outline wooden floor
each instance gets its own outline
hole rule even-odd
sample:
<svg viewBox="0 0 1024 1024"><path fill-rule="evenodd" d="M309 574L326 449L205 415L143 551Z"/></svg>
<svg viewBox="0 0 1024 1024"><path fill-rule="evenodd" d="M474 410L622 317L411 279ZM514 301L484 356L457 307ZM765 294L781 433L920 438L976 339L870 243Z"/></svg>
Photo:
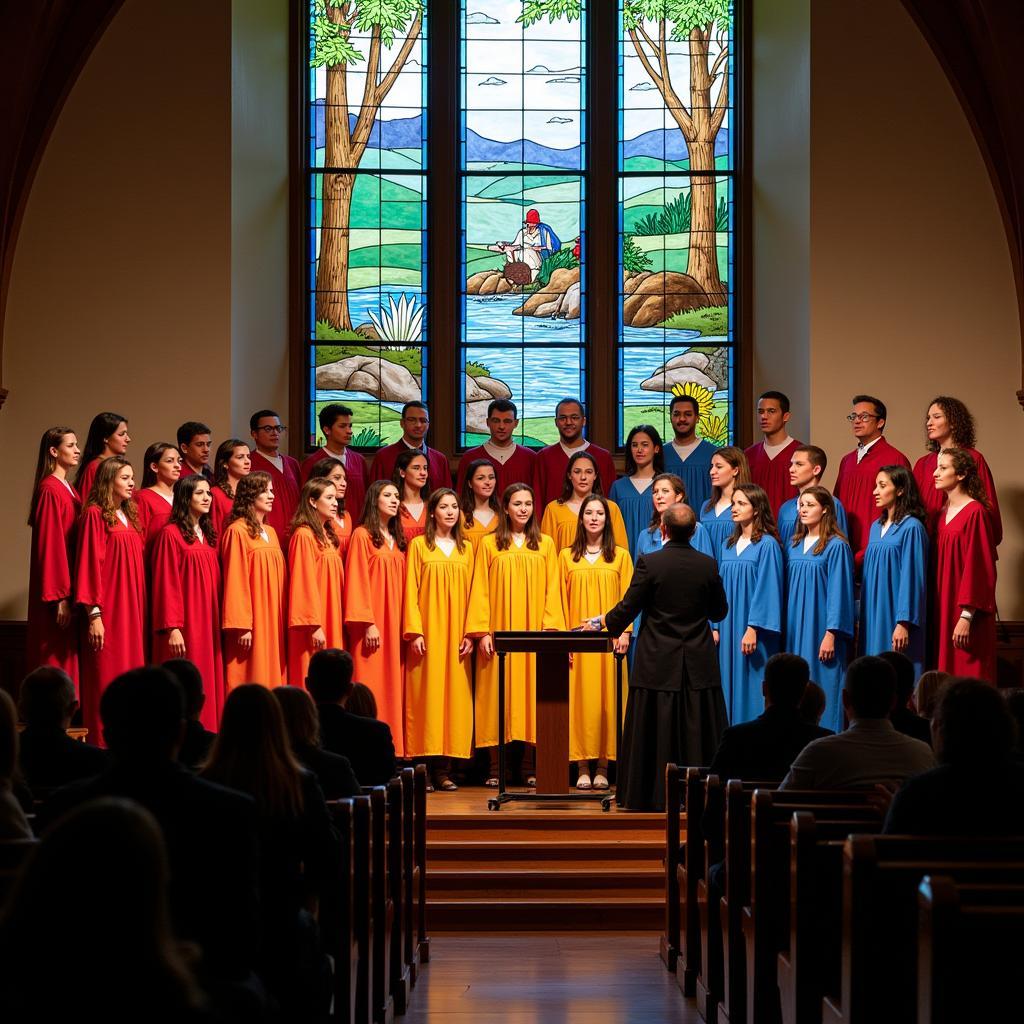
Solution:
<svg viewBox="0 0 1024 1024"><path fill-rule="evenodd" d="M659 960L657 936L624 933L556 934L550 932L538 935L510 934L439 935L431 939L431 962L424 966L414 990L409 1013L401 1019L407 1024L470 1024L619 1024L695 1024L700 1019L693 1004L684 999L674 979Z"/></svg>
<svg viewBox="0 0 1024 1024"><path fill-rule="evenodd" d="M442 817L450 815L478 814L482 816L493 815L498 818L504 815L527 814L549 811L568 811L581 815L626 814L630 812L617 812L614 803L610 811L603 813L599 800L573 801L569 795L565 802L555 801L543 805L537 802L515 801L503 804L500 811L492 812L487 811L487 799L496 795L496 790L480 786L463 786L455 792L434 792L428 794L428 817ZM517 787L509 792L528 793L525 789Z"/></svg>

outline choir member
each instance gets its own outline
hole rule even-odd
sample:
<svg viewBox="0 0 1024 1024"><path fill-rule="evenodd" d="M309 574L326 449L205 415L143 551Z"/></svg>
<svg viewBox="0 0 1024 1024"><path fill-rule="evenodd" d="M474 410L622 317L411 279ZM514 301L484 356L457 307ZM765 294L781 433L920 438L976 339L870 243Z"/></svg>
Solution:
<svg viewBox="0 0 1024 1024"><path fill-rule="evenodd" d="M116 412L101 412L94 417L90 426L75 482L75 486L83 501L87 501L91 492L93 482L101 462L111 457L124 457L131 439L128 432L127 418Z"/></svg>
<svg viewBox="0 0 1024 1024"><path fill-rule="evenodd" d="M811 667L811 676L825 691L827 706L822 724L836 733L844 728L841 689L854 628L853 561L851 549L845 537L838 529L832 496L825 488L815 486L804 490L799 499L799 523L790 546L785 552L787 598L784 649L803 657Z"/></svg>
<svg viewBox="0 0 1024 1024"><path fill-rule="evenodd" d="M274 500L267 516L267 524L272 527L281 541L286 538L288 527L297 507L300 488L299 465L297 460L279 451L281 439L287 430L274 410L265 409L254 413L250 419L250 431L256 447L251 454L251 466L253 471L259 471L269 474L273 485Z"/></svg>
<svg viewBox="0 0 1024 1024"><path fill-rule="evenodd" d="M351 513L347 510L350 505L347 474L341 462L333 457L319 459L310 470L307 482L312 479L322 479L334 484L337 503L337 511L332 525L339 542L339 550L343 559L346 555L354 526Z"/></svg>
<svg viewBox="0 0 1024 1024"><path fill-rule="evenodd" d="M292 686L303 687L310 659L317 650L340 649L344 646L342 610L344 571L339 539L334 531L338 503L336 486L327 478L312 477L303 486L298 507L292 521L288 552L288 679Z"/></svg>
<svg viewBox="0 0 1024 1024"><path fill-rule="evenodd" d="M733 494L732 517L735 530L723 544L719 559L719 569L728 604L727 615L715 628L722 682L730 723L734 725L755 719L765 710L762 687L767 660L781 649L783 587L783 557L767 492L756 483L738 484Z"/></svg>
<svg viewBox="0 0 1024 1024"><path fill-rule="evenodd" d="M300 466L300 479L303 484L308 480L314 467L325 458L331 458L340 462L345 472L347 483L346 499L349 510L349 519L358 521L369 480L369 470L366 461L360 453L351 448L353 436L353 410L347 406L337 403L331 403L322 407L318 414L318 422L324 438L324 445L305 459Z"/></svg>
<svg viewBox="0 0 1024 1024"><path fill-rule="evenodd" d="M76 527L81 508L81 499L68 480L69 473L77 467L81 457L76 435L70 427L54 427L45 431L41 437L28 524L32 529L28 610L26 664L29 670L46 665L61 668L74 682L78 681L78 634L73 615L72 590Z"/></svg>
<svg viewBox="0 0 1024 1024"><path fill-rule="evenodd" d="M578 623L598 615L623 599L632 578L633 566L628 550L617 544L612 528L609 501L595 493L583 501L573 544L559 553L558 566L563 616L566 623ZM572 657L569 690L570 730L570 759L578 763L578 789L608 789L608 760L616 758L615 727L617 673L615 660L607 654L577 654ZM624 654L628 652L631 626L613 641L613 653ZM596 770L591 781L591 760L596 760Z"/></svg>
<svg viewBox="0 0 1024 1024"><path fill-rule="evenodd" d="M757 400L757 417L763 440L745 449L752 482L765 489L773 515L777 516L780 508L785 502L797 496L798 492L791 482L789 469L791 456L801 443L787 434L786 425L790 418L790 401L784 393L775 390L762 393Z"/></svg>
<svg viewBox="0 0 1024 1024"><path fill-rule="evenodd" d="M603 495L597 464L591 452L587 450L574 453L568 461L560 497L548 504L544 511L541 526L542 532L553 540L557 552L572 545L576 536L579 511L582 504L591 494ZM609 514L616 544L628 549L629 542L621 512L616 504L609 502Z"/></svg>
<svg viewBox="0 0 1024 1024"><path fill-rule="evenodd" d="M214 483L214 474L209 465L209 460L212 448L212 432L210 427L199 421L186 421L177 430L176 438L182 462L182 478L196 473L204 476L211 485Z"/></svg>
<svg viewBox="0 0 1024 1024"><path fill-rule="evenodd" d="M876 517L874 489L877 472L883 466L900 464L910 470L910 463L904 455L886 441L883 435L887 412L885 404L878 399L867 395L856 395L852 401L852 411L847 417L857 441L857 448L842 458L834 489L835 495L845 507L849 528L849 542L854 554L856 568L859 573L871 526Z"/></svg>
<svg viewBox="0 0 1024 1024"><path fill-rule="evenodd" d="M480 538L496 531L500 509L496 492L497 486L497 474L491 462L485 459L477 459L472 461L465 469L465 477L461 491L461 509L463 516L461 530L462 534L473 546L474 552L478 549Z"/></svg>
<svg viewBox="0 0 1024 1024"><path fill-rule="evenodd" d="M716 560L720 560L723 545L734 530L731 508L736 485L750 483L749 469L743 451L736 447L723 447L715 451L711 458L709 476L711 495L700 511L699 519L701 525L708 533L713 554Z"/></svg>
<svg viewBox="0 0 1024 1024"><path fill-rule="evenodd" d="M688 504L686 487L681 477L673 473L661 473L653 478L651 490L653 513L647 527L638 537L636 561L644 555L661 549L665 542L661 527L663 514L668 507L676 503ZM709 532L703 528L698 520L690 542L691 546L702 553L714 557Z"/></svg>
<svg viewBox="0 0 1024 1024"><path fill-rule="evenodd" d="M225 677L228 690L252 681L268 688L286 683L286 643L285 632L286 564L276 530L268 521L277 499L270 473L254 471L237 482L230 520L221 540L223 575L223 629L225 633Z"/></svg>
<svg viewBox="0 0 1024 1024"><path fill-rule="evenodd" d="M792 451L789 466L789 476L791 484L801 493L811 486L822 486L821 482L828 463L827 456L822 448L812 445L803 445ZM777 515L777 525L780 541L784 551L788 549L798 522L798 498L792 498L784 503L780 508ZM846 512L841 502L833 495L837 524L840 530L846 535L848 528Z"/></svg>
<svg viewBox="0 0 1024 1024"><path fill-rule="evenodd" d="M490 436L484 444L467 450L460 459L457 471L457 492L462 494L468 469L471 463L477 460L486 460L495 470L498 492L502 492L510 483L521 482L533 486L537 456L535 452L515 442L514 436L519 426L517 405L508 399L495 399L488 404L486 423Z"/></svg>
<svg viewBox="0 0 1024 1024"><path fill-rule="evenodd" d="M709 441L697 437L696 430L700 416L698 400L691 395L675 395L670 402L669 413L674 435L673 440L664 448L665 470L680 477L684 482L691 506L698 514L711 495L710 473L711 457L717 449Z"/></svg>
<svg viewBox="0 0 1024 1024"><path fill-rule="evenodd" d="M474 548L461 534L461 512L457 495L450 488L437 488L430 496L427 507L427 522L424 534L413 539L408 546L403 633L408 645L405 670L405 756L430 758L434 788L454 791L457 787L451 777L451 758L469 758L473 739L472 641L465 633L474 564Z"/></svg>
<svg viewBox="0 0 1024 1024"><path fill-rule="evenodd" d="M391 482L398 488L400 496L400 505L399 514L402 526L402 531L407 543L412 539L424 533L427 521L426 501L431 491L428 460L422 452L409 449L400 453L396 460Z"/></svg>
<svg viewBox="0 0 1024 1024"><path fill-rule="evenodd" d="M194 473L178 481L174 489L174 502L170 518L155 540L151 554L153 658L158 664L171 659L185 659L194 664L202 679L205 698L200 714L200 722L208 731L217 732L225 696L221 635L221 574L217 538L211 517L212 503L211 483L200 473Z"/></svg>
<svg viewBox="0 0 1024 1024"><path fill-rule="evenodd" d="M212 505L211 516L218 542L221 540L231 514L236 489L240 480L249 475L251 468L251 454L247 442L237 438L230 438L220 444L216 453L214 465L214 475L215 481L212 491Z"/></svg>
<svg viewBox="0 0 1024 1024"><path fill-rule="evenodd" d="M356 679L370 687L377 700L380 718L391 727L397 757L404 757L403 656L401 621L404 601L406 545L399 513L400 501L398 488L390 481L378 480L370 484L365 498L361 525L353 531L346 562L345 619Z"/></svg>
<svg viewBox="0 0 1024 1024"><path fill-rule="evenodd" d="M478 544L466 629L467 636L479 637L475 707L476 747L490 748L490 771L487 786L497 786L498 698L498 660L494 653L492 633L504 630L564 629L557 573L557 554L551 538L541 533L535 512L533 489L513 483L503 492L498 526L495 533L484 536ZM505 658L505 742L522 741L528 745L524 762L524 783L535 785L532 767L536 737L536 668L534 655L514 653Z"/></svg>
<svg viewBox="0 0 1024 1024"><path fill-rule="evenodd" d="M913 472L927 515L926 522L930 536L934 539L945 500L945 493L934 486L934 476L939 452L945 448L957 448L968 451L978 467L978 473L988 501L994 543L998 546L1002 539L1002 525L997 494L990 468L982 454L975 449L976 437L974 418L964 403L958 399L947 396L937 396L929 406L925 423L928 453L916 461Z"/></svg>
<svg viewBox="0 0 1024 1024"><path fill-rule="evenodd" d="M934 486L945 494L945 504L938 520L934 582L936 618L937 668L954 676L976 677L995 683L996 659L995 595L996 575L996 553L987 496L972 452L954 448L940 451L934 475Z"/></svg>
<svg viewBox="0 0 1024 1024"><path fill-rule="evenodd" d="M544 448L538 453L534 478L539 511L544 509L562 493L564 480L570 457L578 451L589 451L596 467L601 488L594 493L606 494L617 476L611 453L585 439L583 432L587 422L584 405L579 399L567 397L558 402L555 412L555 424L559 434L558 442Z"/></svg>
<svg viewBox="0 0 1024 1024"><path fill-rule="evenodd" d="M429 411L425 403L418 401L411 401L403 404L400 422L403 434L398 441L382 448L377 452L371 465L369 479L391 481L398 456L405 450L419 451L426 456L428 463L428 476L432 487L450 486L451 474L447 456L443 453L428 446L425 439L429 429Z"/></svg>
<svg viewBox="0 0 1024 1024"><path fill-rule="evenodd" d="M115 455L101 461L79 525L74 590L76 603L82 606L86 624L81 643L80 668L80 697L83 719L92 742L102 743L99 700L107 685L120 674L145 664L146 588L142 534L136 505L132 498L135 487L132 465Z"/></svg>
<svg viewBox="0 0 1024 1024"><path fill-rule="evenodd" d="M144 458L142 488L135 497L139 519L143 532L144 547L148 558L156 538L170 518L173 504L174 488L181 475L181 458L177 447L167 442L156 442L147 448Z"/></svg>
<svg viewBox="0 0 1024 1024"><path fill-rule="evenodd" d="M904 654L914 665L915 679L923 673L925 658L929 543L925 524L926 514L911 471L897 465L882 468L876 475L875 499L880 515L871 526L864 558L860 605L859 653L871 655L894 651Z"/></svg>
<svg viewBox="0 0 1024 1024"><path fill-rule="evenodd" d="M624 520L631 556L635 561L640 535L648 528L653 512L651 489L654 478L665 471L661 437L655 427L647 424L641 424L632 428L628 434L625 449L625 474L611 486L609 497L619 508Z"/></svg>

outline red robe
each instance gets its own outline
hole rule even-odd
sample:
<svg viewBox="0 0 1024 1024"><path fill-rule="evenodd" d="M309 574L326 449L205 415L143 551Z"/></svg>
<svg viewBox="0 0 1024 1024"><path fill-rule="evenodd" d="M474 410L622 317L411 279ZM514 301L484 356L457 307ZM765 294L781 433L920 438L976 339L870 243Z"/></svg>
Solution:
<svg viewBox="0 0 1024 1024"><path fill-rule="evenodd" d="M272 510L266 517L266 524L272 526L282 542L288 535L291 521L297 508L300 490L299 463L293 458L280 452L284 471L280 470L256 449L251 454L251 472L263 471L271 476L275 496Z"/></svg>
<svg viewBox="0 0 1024 1024"><path fill-rule="evenodd" d="M990 518L979 501L971 501L958 512L947 525L944 514L938 518L935 589L937 668L957 676L976 677L995 684L996 679L996 633L995 618L996 554ZM968 650L954 648L952 638L956 622L964 606L976 608L970 631L970 641Z"/></svg>
<svg viewBox="0 0 1024 1024"><path fill-rule="evenodd" d="M403 440L400 440L377 451L370 468L369 481L391 480L398 457L404 450L410 450ZM426 452L428 463L428 488L431 492L438 487L451 487L451 473L447 456L437 450L427 447ZM346 497L346 509L348 504Z"/></svg>
<svg viewBox="0 0 1024 1024"><path fill-rule="evenodd" d="M185 644L185 658L194 663L200 672L206 697L200 720L205 728L214 732L218 731L225 695L224 673L221 647L220 564L217 545L196 540L188 545L177 525L168 523L154 541L150 558L153 644L153 660L159 664L173 657L169 649L169 631L174 628L181 630Z"/></svg>
<svg viewBox="0 0 1024 1024"><path fill-rule="evenodd" d="M840 466L833 492L845 507L849 528L849 541L854 554L858 574L869 539L871 524L880 516L874 500L873 492L878 471L887 465L901 465L910 470L910 464L905 455L889 444L883 436L870 448L858 464L856 449L844 456Z"/></svg>
<svg viewBox="0 0 1024 1024"><path fill-rule="evenodd" d="M140 524L143 529L143 537L147 566L157 537L168 522L172 511L172 504L167 502L163 496L149 488L139 491L135 496Z"/></svg>
<svg viewBox="0 0 1024 1024"><path fill-rule="evenodd" d="M58 628L56 621L56 605L61 600L71 598L76 526L81 507L79 495L55 476L51 475L41 480L36 496L31 547L26 668L30 671L42 665L55 666L65 671L78 684L78 638L77 622L73 619L66 629Z"/></svg>
<svg viewBox="0 0 1024 1024"><path fill-rule="evenodd" d="M369 470L366 461L360 453L350 447L346 449L344 462L347 486L344 501L345 509L350 515L354 525L358 525L361 521L364 499L369 480ZM325 448L320 448L302 462L300 469L301 485L306 483L313 468L320 460L327 458L337 458Z"/></svg>
<svg viewBox="0 0 1024 1024"><path fill-rule="evenodd" d="M80 520L75 575L75 599L83 608L80 648L80 697L84 724L89 730L89 742L103 744L99 711L100 698L107 685L121 673L145 665L146 594L143 541L139 532L117 520L112 528L107 525L98 506L89 506ZM90 648L88 637L88 613L93 606L100 606L105 633L103 649L97 653Z"/></svg>
<svg viewBox="0 0 1024 1024"><path fill-rule="evenodd" d="M88 501L89 495L99 467L102 460L95 458L84 467L80 476L76 482L76 489L81 497L83 503Z"/></svg>
<svg viewBox="0 0 1024 1024"><path fill-rule="evenodd" d="M777 516L781 505L799 495L799 489L790 484L789 475L790 461L793 453L797 448L802 447L802 442L792 439L773 459L765 452L764 440L744 450L748 462L752 481L766 491L773 515Z"/></svg>
<svg viewBox="0 0 1024 1024"><path fill-rule="evenodd" d="M182 457L181 466L181 470L179 479L184 479L189 476L196 474L196 472ZM208 466L204 466L201 471L204 478L212 485L214 481L213 473Z"/></svg>
<svg viewBox="0 0 1024 1024"><path fill-rule="evenodd" d="M484 459L492 465L495 471L497 484L495 493L499 503L506 487L515 483L523 483L535 487L537 457L536 452L516 443L514 453L502 464L493 458L482 445L468 450L463 454L458 465L456 492L461 495L469 464L475 460Z"/></svg>
<svg viewBox="0 0 1024 1024"><path fill-rule="evenodd" d="M930 536L934 541L941 512L945 505L946 499L945 492L939 491L934 485L933 475L937 466L938 452L929 452L915 462L913 471L927 514L927 524ZM989 514L994 542L997 546L1001 543L1003 532L997 494L990 468L981 453L973 448L965 449L975 461L983 487L990 503Z"/></svg>
<svg viewBox="0 0 1024 1024"><path fill-rule="evenodd" d="M552 501L561 497L569 458L558 442L542 449L537 456L534 479L535 498L535 510L539 515ZM611 454L606 450L591 443L587 448L579 448L574 451L585 451L594 457L603 495L607 496L617 477L617 473Z"/></svg>
<svg viewBox="0 0 1024 1024"><path fill-rule="evenodd" d="M233 504L233 498L229 497L220 487L215 485L211 489L212 500L211 511L211 517L216 534L218 545L223 536L224 532L227 528Z"/></svg>
<svg viewBox="0 0 1024 1024"><path fill-rule="evenodd" d="M407 546L413 538L424 534L427 520L427 506L425 499L418 519L414 518L403 502L399 507L399 516Z"/></svg>

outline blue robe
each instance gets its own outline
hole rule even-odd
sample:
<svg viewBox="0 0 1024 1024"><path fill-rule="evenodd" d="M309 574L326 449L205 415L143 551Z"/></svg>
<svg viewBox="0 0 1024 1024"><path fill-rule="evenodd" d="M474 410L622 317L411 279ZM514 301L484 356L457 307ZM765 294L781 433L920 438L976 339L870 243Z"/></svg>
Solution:
<svg viewBox="0 0 1024 1024"><path fill-rule="evenodd" d="M909 628L909 644L903 653L914 663L916 679L924 672L928 567L928 533L922 522L912 517L907 517L890 527L883 538L878 519L872 523L863 564L860 609L859 653L873 655L892 650L892 632L897 623L902 622Z"/></svg>
<svg viewBox="0 0 1024 1024"><path fill-rule="evenodd" d="M663 447L665 466L665 472L676 474L684 481L687 495L687 502L694 510L700 510L709 499L711 494L710 472L711 460L718 448L702 439L685 461L681 461L671 442L666 442Z"/></svg>
<svg viewBox="0 0 1024 1024"><path fill-rule="evenodd" d="M701 526L707 531L714 555L720 564L723 545L732 535L735 529L735 524L732 518L732 507L730 503L718 516L713 508L702 506L699 518Z"/></svg>
<svg viewBox="0 0 1024 1024"><path fill-rule="evenodd" d="M795 531L798 524L798 498L793 498L784 503L780 508L777 518L778 533L784 551L789 549ZM836 512L837 525L846 537L849 538L846 512L841 502L833 496Z"/></svg>
<svg viewBox="0 0 1024 1024"><path fill-rule="evenodd" d="M759 716L764 710L762 684L767 660L781 649L783 584L783 559L781 547L773 537L764 536L738 553L736 547L723 544L720 554L719 567L728 602L728 612L724 620L715 626L720 632L718 650L724 695L731 725L749 721ZM741 649L741 638L749 625L757 631L757 648L751 655L744 655Z"/></svg>
<svg viewBox="0 0 1024 1024"><path fill-rule="evenodd" d="M612 484L608 497L617 504L622 514L629 543L630 554L635 564L638 554L637 547L640 535L647 529L653 514L653 505L651 493L652 487L651 481L647 480L647 486L644 491L638 492L632 481L627 477L621 477Z"/></svg>
<svg viewBox="0 0 1024 1024"><path fill-rule="evenodd" d="M826 708L821 725L838 733L843 727L843 711L840 695L854 630L853 557L849 544L834 536L820 555L803 551L803 544L785 551L787 595L784 650L803 656L810 668L810 678L825 690ZM821 662L817 654L827 629L835 635L835 654L830 662Z"/></svg>

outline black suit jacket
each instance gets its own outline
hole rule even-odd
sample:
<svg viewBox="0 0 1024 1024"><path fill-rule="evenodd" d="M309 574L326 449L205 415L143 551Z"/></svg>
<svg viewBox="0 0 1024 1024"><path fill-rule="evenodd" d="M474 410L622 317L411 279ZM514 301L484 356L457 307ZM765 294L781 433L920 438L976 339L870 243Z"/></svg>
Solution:
<svg viewBox="0 0 1024 1024"><path fill-rule="evenodd" d="M40 729L29 726L21 733L19 739L19 763L26 783L36 796L41 796L57 788L100 774L108 766L108 755L103 749L73 740L58 726L51 729Z"/></svg>
<svg viewBox="0 0 1024 1024"><path fill-rule="evenodd" d="M316 777L325 799L330 800L342 799L361 795L361 786L347 757L325 750L320 747L303 747L295 748L296 756L302 765Z"/></svg>
<svg viewBox="0 0 1024 1024"><path fill-rule="evenodd" d="M641 613L643 618L628 685L652 690L679 691L685 685L690 689L713 689L721 686L717 651L708 620L719 621L725 617L728 605L715 560L693 549L688 542L670 541L660 550L641 557L626 595L605 617L606 629L616 637Z"/></svg>
<svg viewBox="0 0 1024 1024"><path fill-rule="evenodd" d="M324 750L347 757L354 773L362 786L385 785L394 776L396 767L395 750L390 728L386 723L352 714L337 704L319 704L318 709L321 728L321 744Z"/></svg>
<svg viewBox="0 0 1024 1024"><path fill-rule="evenodd" d="M794 708L770 706L757 719L726 729L709 768L709 774L717 774L723 782L730 779L783 780L793 761L808 743L815 739L831 734L830 730L804 722Z"/></svg>
<svg viewBox="0 0 1024 1024"><path fill-rule="evenodd" d="M207 730L198 720L188 720L178 758L179 762L195 771L206 759L217 735Z"/></svg>
<svg viewBox="0 0 1024 1024"><path fill-rule="evenodd" d="M932 745L931 729L929 720L918 715L906 708L900 708L890 713L890 720L897 731L926 743L930 746Z"/></svg>

